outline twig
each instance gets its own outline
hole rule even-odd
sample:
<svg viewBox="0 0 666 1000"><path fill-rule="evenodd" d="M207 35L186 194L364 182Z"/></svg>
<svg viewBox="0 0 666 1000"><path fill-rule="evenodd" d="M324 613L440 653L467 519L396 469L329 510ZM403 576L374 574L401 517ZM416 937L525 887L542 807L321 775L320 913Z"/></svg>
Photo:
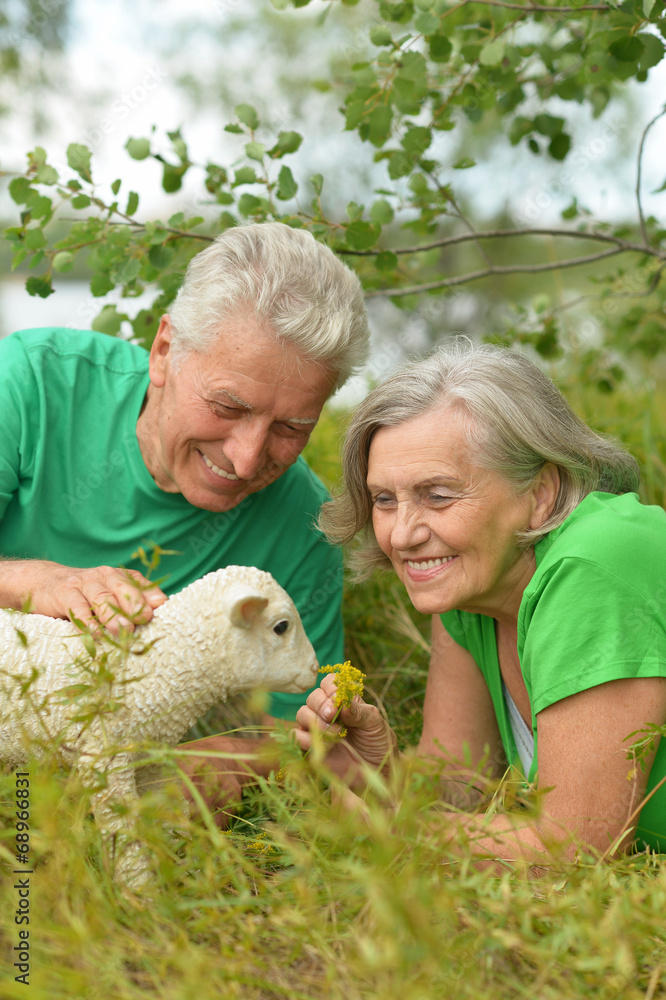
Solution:
<svg viewBox="0 0 666 1000"><path fill-rule="evenodd" d="M647 243L647 237L645 221L642 207L640 191L642 168L642 161L644 146L648 132L657 121L666 114L666 104L663 109L648 123L643 133L639 147L637 167L636 197L640 222L641 232L644 242Z"/></svg>
<svg viewBox="0 0 666 1000"><path fill-rule="evenodd" d="M476 231L472 233L465 233L439 239L418 246L390 249L393 254L400 255L413 254L440 247L451 246L461 243L485 239L493 239L540 235L562 237L610 243L625 250L645 253L666 260L666 252L646 244L637 243L613 236L596 232L542 228L527 228L525 229ZM339 253L356 256L376 256L385 251L381 249L363 250L356 250L344 248L337 248Z"/></svg>
<svg viewBox="0 0 666 1000"><path fill-rule="evenodd" d="M504 275L518 273L537 273L558 270L562 268L573 267L603 259L625 252L625 248L616 248L595 254L562 261L533 265L497 266L455 277L448 279L395 289L379 289L366 292L364 297L371 298L383 296L390 297L400 297L412 294L460 285L493 275Z"/></svg>
<svg viewBox="0 0 666 1000"><path fill-rule="evenodd" d="M474 4L489 6L493 6L521 11L527 14L538 12L558 14L565 13L577 13L581 11L595 11L605 13L609 13L615 9L608 5L555 6L549 6L533 4L516 4L499 0L469 0L465 5Z"/></svg>

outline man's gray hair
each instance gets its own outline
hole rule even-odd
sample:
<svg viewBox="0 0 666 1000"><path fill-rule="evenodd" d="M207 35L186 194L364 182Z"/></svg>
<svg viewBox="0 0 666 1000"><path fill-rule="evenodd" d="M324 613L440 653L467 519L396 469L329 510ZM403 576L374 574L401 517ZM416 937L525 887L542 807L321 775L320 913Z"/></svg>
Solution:
<svg viewBox="0 0 666 1000"><path fill-rule="evenodd" d="M320 525L333 543L346 543L363 531L361 543L351 559L361 579L377 566L391 565L376 543L371 523L372 507L367 487L368 457L373 434L381 427L395 426L430 411L447 407L462 415L473 458L479 466L498 473L518 495L528 491L545 463L551 462L559 468L560 490L550 517L540 528L527 530L519 535L519 544L529 548L564 521L588 493L598 490L619 494L637 490L641 476L635 459L613 440L596 433L577 417L558 388L531 360L514 350L485 344L477 347L462 339L437 349L425 359L413 362L386 377L359 406L349 425L343 450L344 492L321 509Z"/></svg>
<svg viewBox="0 0 666 1000"><path fill-rule="evenodd" d="M170 310L175 354L205 350L216 339L221 323L249 311L278 338L290 342L307 358L330 367L336 373L336 389L364 363L368 355L369 333L361 286L357 277L329 248L318 242L309 232L279 223L262 223L229 229L190 261L183 284Z"/></svg>

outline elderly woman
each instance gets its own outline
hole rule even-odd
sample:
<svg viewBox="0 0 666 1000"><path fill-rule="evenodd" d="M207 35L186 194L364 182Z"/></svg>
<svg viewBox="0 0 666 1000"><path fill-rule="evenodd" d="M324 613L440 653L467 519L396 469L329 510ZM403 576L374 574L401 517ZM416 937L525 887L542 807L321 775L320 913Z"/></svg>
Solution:
<svg viewBox="0 0 666 1000"><path fill-rule="evenodd" d="M508 859L540 860L555 843L571 853L577 845L608 853L632 845L666 851L666 743L656 735L636 758L637 732L666 723L666 515L661 508L643 505L636 495L640 475L635 460L615 443L599 436L578 419L553 383L528 359L508 349L456 344L389 376L367 396L352 420L343 452L344 492L324 509L322 522L331 541L346 542L362 532L356 560L365 576L376 566L392 564L417 610L432 614L432 656L425 698L419 753L443 760L444 797L460 805L460 776L490 768L496 778L512 763L544 792L540 818L449 814L456 824L465 826L480 852ZM396 739L376 708L358 699L338 716L348 733L329 751L329 765L357 791L362 780L359 760L386 770L397 755ZM298 713L297 741L307 749L313 727L328 728L335 714L335 680L330 674Z"/></svg>

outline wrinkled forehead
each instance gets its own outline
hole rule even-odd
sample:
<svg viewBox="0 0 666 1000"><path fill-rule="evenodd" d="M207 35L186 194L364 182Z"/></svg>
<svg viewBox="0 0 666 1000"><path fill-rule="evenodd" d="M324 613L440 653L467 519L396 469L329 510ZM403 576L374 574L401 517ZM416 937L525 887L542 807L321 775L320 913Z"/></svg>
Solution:
<svg viewBox="0 0 666 1000"><path fill-rule="evenodd" d="M395 424L383 425L375 430L369 443L368 460L368 479L389 473L398 474L402 471L423 474L444 474L461 479L467 479L475 467L480 467L480 455L474 430L474 423L467 415L450 406L437 406L423 413Z"/></svg>

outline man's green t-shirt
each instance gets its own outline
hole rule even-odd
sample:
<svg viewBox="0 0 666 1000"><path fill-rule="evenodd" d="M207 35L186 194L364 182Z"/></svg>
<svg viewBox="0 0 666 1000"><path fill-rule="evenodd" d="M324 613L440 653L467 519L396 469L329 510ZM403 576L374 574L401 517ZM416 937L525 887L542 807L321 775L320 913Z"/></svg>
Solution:
<svg viewBox="0 0 666 1000"><path fill-rule="evenodd" d="M666 677L666 513L660 507L641 504L636 494L614 495L596 492L587 496L561 526L551 532L535 546L536 570L523 595L518 616L518 654L531 705L535 753L528 780L535 781L538 770L537 714L556 701L617 678ZM503 694L493 618L454 610L440 616L451 637L472 654L489 687L507 759L521 769ZM666 782L642 809L635 839L660 852L666 852ZM661 739L649 776L648 793L666 776L666 739Z"/></svg>
<svg viewBox="0 0 666 1000"><path fill-rule="evenodd" d="M7 557L46 559L74 567L124 566L146 572L136 551L153 543L174 554L162 554L158 572L163 591L171 595L208 572L227 565L251 565L271 573L293 599L321 664L340 662L343 651L341 609L342 569L340 552L329 545L313 524L327 492L302 457L271 485L245 498L236 508L220 514L195 508L180 494L164 492L157 487L143 461L137 440L136 424L148 385L148 354L143 348L99 333L66 329L34 329L15 333L0 341L0 554ZM268 711L280 718L292 719L306 695L273 693Z"/></svg>

